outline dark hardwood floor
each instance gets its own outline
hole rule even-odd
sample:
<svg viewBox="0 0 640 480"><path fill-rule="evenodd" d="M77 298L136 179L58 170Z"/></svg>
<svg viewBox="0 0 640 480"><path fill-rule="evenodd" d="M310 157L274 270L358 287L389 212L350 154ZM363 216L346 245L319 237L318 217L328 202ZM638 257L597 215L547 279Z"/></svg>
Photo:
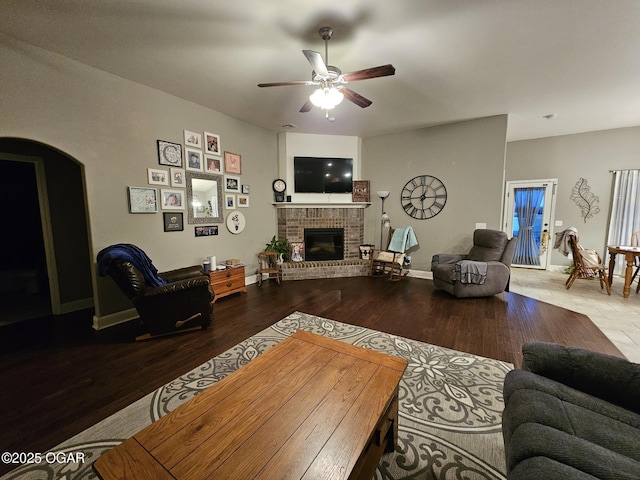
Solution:
<svg viewBox="0 0 640 480"><path fill-rule="evenodd" d="M515 364L521 365L521 344L530 341L549 341L595 350L623 357L619 351L586 316L513 293L504 293L495 297L459 300L433 288L433 281L408 278L396 283L382 278L358 277L288 282L278 286L270 281L249 287L247 293L221 299L214 306L214 321L210 329L140 342L133 341L134 336L143 332L137 322L96 332L91 329L91 312L32 320L0 328L0 372L2 383L0 398L0 451L44 452L119 410L170 381L297 310ZM11 469L6 465L0 465L0 475Z"/></svg>

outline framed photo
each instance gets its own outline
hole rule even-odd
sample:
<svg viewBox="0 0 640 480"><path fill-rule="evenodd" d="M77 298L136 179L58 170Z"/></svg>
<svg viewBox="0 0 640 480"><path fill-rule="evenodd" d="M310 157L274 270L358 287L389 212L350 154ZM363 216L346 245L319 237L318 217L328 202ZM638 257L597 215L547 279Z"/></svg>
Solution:
<svg viewBox="0 0 640 480"><path fill-rule="evenodd" d="M184 130L184 140L185 146L194 147L201 149L202 147L202 137L200 133L192 132L193 131Z"/></svg>
<svg viewBox="0 0 640 480"><path fill-rule="evenodd" d="M248 208L249 206L249 196L245 195L238 195L237 198L237 206L240 208Z"/></svg>
<svg viewBox="0 0 640 480"><path fill-rule="evenodd" d="M218 174L222 173L221 164L221 158L208 155L205 155L204 169L205 173L209 173Z"/></svg>
<svg viewBox="0 0 640 480"><path fill-rule="evenodd" d="M164 222L164 232L182 231L184 230L183 219L183 212L163 212Z"/></svg>
<svg viewBox="0 0 640 480"><path fill-rule="evenodd" d="M195 236L197 237L210 236L214 235L218 235L218 226L196 226L195 228L194 226Z"/></svg>
<svg viewBox="0 0 640 480"><path fill-rule="evenodd" d="M167 170L157 169L148 168L148 183L154 185L169 185L169 173Z"/></svg>
<svg viewBox="0 0 640 480"><path fill-rule="evenodd" d="M352 190L352 202L370 202L370 180L360 180L358 181L353 181Z"/></svg>
<svg viewBox="0 0 640 480"><path fill-rule="evenodd" d="M162 140L157 140L158 148L159 164L171 166L176 167L182 167L182 145Z"/></svg>
<svg viewBox="0 0 640 480"><path fill-rule="evenodd" d="M185 169L172 168L170 169L171 185L173 187L185 187Z"/></svg>
<svg viewBox="0 0 640 480"><path fill-rule="evenodd" d="M291 247L291 260L294 262L300 262L304 261L304 243L302 242L292 242L290 243Z"/></svg>
<svg viewBox="0 0 640 480"><path fill-rule="evenodd" d="M202 151L189 148L185 148L185 158L186 156L185 169L193 171L198 171L203 172Z"/></svg>
<svg viewBox="0 0 640 480"><path fill-rule="evenodd" d="M156 213L158 210L157 195L157 191L155 188L145 187L138 187L128 186L129 208L130 213Z"/></svg>
<svg viewBox="0 0 640 480"><path fill-rule="evenodd" d="M235 209L236 207L236 196L232 194L225 194L225 209Z"/></svg>
<svg viewBox="0 0 640 480"><path fill-rule="evenodd" d="M222 154L219 135L211 133L205 132L204 131L205 153L221 156Z"/></svg>
<svg viewBox="0 0 640 480"><path fill-rule="evenodd" d="M162 189L161 192L162 210L184 210L184 190L178 190Z"/></svg>
<svg viewBox="0 0 640 480"><path fill-rule="evenodd" d="M225 151L224 153L225 169L225 173L229 173L241 175L241 155Z"/></svg>
<svg viewBox="0 0 640 480"><path fill-rule="evenodd" d="M225 191L230 192L234 192L239 193L240 191L240 178L236 176L229 175L225 175L224 177L225 183Z"/></svg>
<svg viewBox="0 0 640 480"><path fill-rule="evenodd" d="M250 192L250 186L246 184L243 184L242 187L242 193L248 195Z"/></svg>

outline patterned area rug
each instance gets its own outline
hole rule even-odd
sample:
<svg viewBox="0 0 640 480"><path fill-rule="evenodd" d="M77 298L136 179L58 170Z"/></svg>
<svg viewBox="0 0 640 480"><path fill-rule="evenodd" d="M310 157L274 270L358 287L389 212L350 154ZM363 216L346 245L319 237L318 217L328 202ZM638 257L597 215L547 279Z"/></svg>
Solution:
<svg viewBox="0 0 640 480"><path fill-rule="evenodd" d="M399 422L399 443L395 452L384 455L375 474L376 480L405 479L427 480L466 479L506 479L504 453L501 430L502 386L505 374L513 368L511 364L435 346L352 325L302 313L296 312L266 329L51 450L48 460L62 459L64 463L46 462L23 465L1 479L90 479L97 478L91 467L96 458L234 371L299 329L303 329L341 341L401 357L408 361L408 367L400 383ZM80 456L84 461L74 462Z"/></svg>

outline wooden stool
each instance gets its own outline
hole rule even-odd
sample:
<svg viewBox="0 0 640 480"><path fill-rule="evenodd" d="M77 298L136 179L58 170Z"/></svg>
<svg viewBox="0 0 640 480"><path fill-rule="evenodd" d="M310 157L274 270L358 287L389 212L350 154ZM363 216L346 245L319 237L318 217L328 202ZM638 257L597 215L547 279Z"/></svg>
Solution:
<svg viewBox="0 0 640 480"><path fill-rule="evenodd" d="M262 275L267 274L268 278L275 278L278 285L280 285L280 273L277 261L278 257L278 253L271 251L264 251L258 253L259 264L258 281L258 286L261 286L262 282Z"/></svg>

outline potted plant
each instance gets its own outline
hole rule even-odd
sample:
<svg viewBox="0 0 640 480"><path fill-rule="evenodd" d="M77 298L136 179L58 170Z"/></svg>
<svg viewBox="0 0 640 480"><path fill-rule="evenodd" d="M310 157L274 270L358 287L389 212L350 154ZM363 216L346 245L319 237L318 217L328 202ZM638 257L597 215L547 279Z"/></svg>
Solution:
<svg viewBox="0 0 640 480"><path fill-rule="evenodd" d="M289 257L290 253L290 248L288 240L283 240L277 239L275 234L270 241L270 242L266 244L264 251L272 251L278 253L278 257L282 263L282 261L287 261Z"/></svg>

